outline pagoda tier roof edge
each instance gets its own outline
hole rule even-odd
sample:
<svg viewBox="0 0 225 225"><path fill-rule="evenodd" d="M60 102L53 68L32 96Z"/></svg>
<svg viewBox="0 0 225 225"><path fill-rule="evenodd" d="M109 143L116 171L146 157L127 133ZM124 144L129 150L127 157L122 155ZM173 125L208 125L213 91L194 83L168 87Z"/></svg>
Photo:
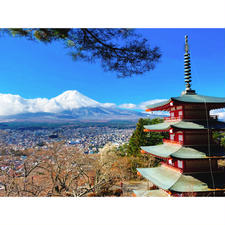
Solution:
<svg viewBox="0 0 225 225"><path fill-rule="evenodd" d="M168 167L161 165L163 166L152 168L137 168L138 172L144 177L148 180L150 181L158 187L163 189L166 190L178 192L206 192L211 191L216 189L225 190L225 174L224 172L218 173L214 173L213 171L213 178L212 180L212 175L209 171L209 173L199 173L187 174L183 174Z"/></svg>
<svg viewBox="0 0 225 225"><path fill-rule="evenodd" d="M158 190L135 190L133 191L136 197L169 197L170 195L165 191L161 189L156 189Z"/></svg>
<svg viewBox="0 0 225 225"><path fill-rule="evenodd" d="M170 106L170 102L175 101L173 102L188 103L207 104L211 104L211 108L224 108L225 106L225 98L219 97L214 97L201 95L193 94L184 94L178 97L172 97L168 100L153 104L147 106L146 112L147 111L168 111Z"/></svg>
<svg viewBox="0 0 225 225"><path fill-rule="evenodd" d="M145 124L144 129L146 132L151 131L167 131L171 128L176 128L182 130L182 129L197 130L203 130L208 129L221 130L225 129L225 123L221 121L215 121L213 120L208 122L206 121L181 121L165 122L152 125L146 125Z"/></svg>
<svg viewBox="0 0 225 225"><path fill-rule="evenodd" d="M152 146L141 146L141 149L145 152L160 158L168 158L189 159L208 159L210 158L225 159L225 149L219 146L216 146L209 150L207 147L197 146L184 146L172 144L165 144L164 142L164 144Z"/></svg>

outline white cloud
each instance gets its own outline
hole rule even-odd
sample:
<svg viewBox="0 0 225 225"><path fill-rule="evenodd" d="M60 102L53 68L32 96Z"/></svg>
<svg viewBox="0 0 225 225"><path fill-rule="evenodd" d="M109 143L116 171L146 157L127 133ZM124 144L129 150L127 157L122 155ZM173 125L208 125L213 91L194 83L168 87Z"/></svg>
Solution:
<svg viewBox="0 0 225 225"><path fill-rule="evenodd" d="M83 95L75 90L70 90L65 92L60 95L50 99L45 98L25 99L18 95L6 94L0 94L0 116L5 116L18 114L23 113L27 113L46 112L55 113L60 112L66 110L70 110L82 107L107 107L105 108L113 107L117 107L127 109L145 110L147 105L157 103L164 100L158 99L152 100L141 103L137 105L132 103L128 103L122 104L118 106L113 103L100 103L88 97Z"/></svg>
<svg viewBox="0 0 225 225"><path fill-rule="evenodd" d="M69 90L54 98L49 99L45 98L25 99L18 95L6 94L0 94L0 116L15 115L13 114L26 113L46 112L55 113L60 112L66 110L71 110L76 108L85 107L99 107L97 106L106 107L113 107L117 106L113 103L100 103L83 95L77 91L73 90Z"/></svg>
<svg viewBox="0 0 225 225"><path fill-rule="evenodd" d="M130 109L137 109L137 105L130 103L124 103L126 104L122 104L118 106L119 108Z"/></svg>
<svg viewBox="0 0 225 225"><path fill-rule="evenodd" d="M116 107L116 104L112 103L100 103L101 106L104 107L108 108L115 107Z"/></svg>
<svg viewBox="0 0 225 225"><path fill-rule="evenodd" d="M225 120L225 112L221 112L217 114L219 119L224 120Z"/></svg>
<svg viewBox="0 0 225 225"><path fill-rule="evenodd" d="M217 115L218 117L218 119L223 120L225 120L225 109L218 109L210 111L210 115Z"/></svg>
<svg viewBox="0 0 225 225"><path fill-rule="evenodd" d="M71 110L76 108L85 107L117 107L127 109L142 110L144 113L147 107L147 106L153 104L161 102L167 99L155 99L143 102L139 104L127 103L122 104L118 106L113 103L100 103L83 95L77 91L73 90L69 90L54 98L49 99L45 98L25 99L18 95L6 94L0 94L0 116L15 115L13 114L26 113L46 112L55 113L60 112L66 110ZM219 120L225 120L225 109L220 109L216 110L212 110L209 115L218 115ZM160 111L155 112L145 112L151 114L164 115L168 115L168 112Z"/></svg>
<svg viewBox="0 0 225 225"><path fill-rule="evenodd" d="M22 113L22 112L26 111L26 105L23 99L18 95L4 94L0 94L0 115L10 115L18 113Z"/></svg>
<svg viewBox="0 0 225 225"><path fill-rule="evenodd" d="M118 106L120 108L129 109L133 109L146 110L148 105L149 105L161 102L167 100L165 99L156 99L152 100L146 101L136 105L137 104L129 103L125 103Z"/></svg>

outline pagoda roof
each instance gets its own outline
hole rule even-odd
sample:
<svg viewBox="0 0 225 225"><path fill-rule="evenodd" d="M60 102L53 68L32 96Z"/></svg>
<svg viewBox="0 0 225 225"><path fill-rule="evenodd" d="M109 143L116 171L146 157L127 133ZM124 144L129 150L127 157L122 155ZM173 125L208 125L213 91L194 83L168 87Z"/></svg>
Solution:
<svg viewBox="0 0 225 225"><path fill-rule="evenodd" d="M224 158L225 158L225 149L219 146L212 146L210 150L209 150L207 146L198 146L194 147L190 146L190 147L173 144L168 144L164 143L164 144L153 146L145 146L141 147L142 150L153 155L157 156L161 158L169 158L171 157L183 159L202 159L211 157Z"/></svg>
<svg viewBox="0 0 225 225"><path fill-rule="evenodd" d="M159 110L168 110L169 106L169 103L173 101L175 102L186 103L191 103L210 104L219 104L219 106L217 107L216 106L212 108L222 108L225 107L225 98L220 97L216 97L206 96L194 94L184 94L178 97L171 97L169 100L163 101L162 102L146 106L148 111Z"/></svg>
<svg viewBox="0 0 225 225"><path fill-rule="evenodd" d="M225 98L219 97L206 96L202 95L192 94L186 94L182 95L178 97L174 97L173 99L173 97L170 99L177 101L191 103L214 103L225 104Z"/></svg>
<svg viewBox="0 0 225 225"><path fill-rule="evenodd" d="M185 121L181 121L165 122L152 125L146 125L143 127L147 130L152 131L166 131L170 129L170 128L187 129L199 130L210 129L216 129L214 130L221 129L225 129L225 123L220 121L214 120L210 120L212 121L191 121L193 122Z"/></svg>
<svg viewBox="0 0 225 225"><path fill-rule="evenodd" d="M161 189L156 189L158 190L135 190L133 191L136 197L166 197L171 196L168 193Z"/></svg>
<svg viewBox="0 0 225 225"><path fill-rule="evenodd" d="M162 145L150 146L141 146L141 149L148 153L150 153L150 154L164 158L170 158L170 155L175 152L179 150L181 147L180 145L164 144L160 144Z"/></svg>
<svg viewBox="0 0 225 225"><path fill-rule="evenodd" d="M147 109L151 109L158 108L164 106L165 106L171 102L173 100L170 99L168 100L163 101L153 104L147 106Z"/></svg>
<svg viewBox="0 0 225 225"><path fill-rule="evenodd" d="M149 180L157 186L162 189L167 190L178 192L205 192L217 190L225 190L225 176L224 172L213 172L211 177L211 173L199 173L183 174L180 172L166 166L162 165L163 166L152 168L139 168L137 169L140 174L144 177Z"/></svg>

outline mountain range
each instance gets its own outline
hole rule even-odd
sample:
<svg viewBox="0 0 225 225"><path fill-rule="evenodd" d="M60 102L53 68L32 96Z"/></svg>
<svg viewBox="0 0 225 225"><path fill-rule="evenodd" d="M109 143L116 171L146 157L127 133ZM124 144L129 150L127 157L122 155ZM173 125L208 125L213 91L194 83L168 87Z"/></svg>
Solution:
<svg viewBox="0 0 225 225"><path fill-rule="evenodd" d="M111 103L101 103L94 100L82 94L75 90L71 90L65 92L58 96L50 99L45 98L29 99L24 99L18 95L4 94L0 94L0 106L4 106L0 110L0 122L13 121L29 121L33 122L48 121L96 121L119 120L136 120L141 117L147 117L148 114L136 111L118 108L115 104Z"/></svg>

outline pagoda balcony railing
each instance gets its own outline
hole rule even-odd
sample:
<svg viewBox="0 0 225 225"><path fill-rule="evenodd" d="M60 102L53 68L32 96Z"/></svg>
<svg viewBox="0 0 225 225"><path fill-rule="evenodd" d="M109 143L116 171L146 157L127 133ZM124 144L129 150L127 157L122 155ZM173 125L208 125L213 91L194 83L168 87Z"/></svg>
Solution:
<svg viewBox="0 0 225 225"><path fill-rule="evenodd" d="M183 141L178 141L167 139L163 139L163 143L172 144L177 144L182 145L183 143Z"/></svg>
<svg viewBox="0 0 225 225"><path fill-rule="evenodd" d="M177 117L164 117L164 121L176 121L184 119L183 118L183 116L179 116Z"/></svg>
<svg viewBox="0 0 225 225"><path fill-rule="evenodd" d="M186 121L201 120L207 120L204 118L205 119L199 118L186 118L184 119L183 116L179 116L177 117L164 117L164 121L172 122L175 121L179 121L183 119L186 120ZM209 118L211 120L218 120L218 115L210 115Z"/></svg>

